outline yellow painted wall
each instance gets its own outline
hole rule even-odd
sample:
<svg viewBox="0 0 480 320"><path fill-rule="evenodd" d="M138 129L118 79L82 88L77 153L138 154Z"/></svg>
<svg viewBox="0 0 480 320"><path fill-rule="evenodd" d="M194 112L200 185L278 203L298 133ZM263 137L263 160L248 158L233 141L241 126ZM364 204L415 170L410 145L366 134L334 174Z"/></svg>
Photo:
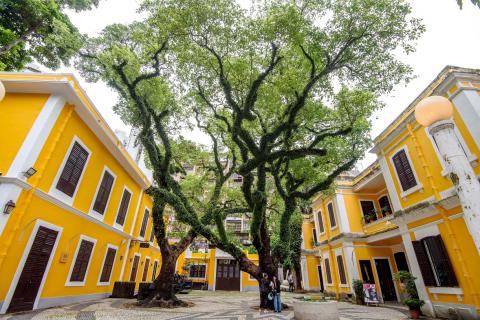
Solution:
<svg viewBox="0 0 480 320"><path fill-rule="evenodd" d="M48 98L47 94L8 93L0 103L0 117L1 121L0 132L0 172L5 175L33 124L46 102Z"/></svg>

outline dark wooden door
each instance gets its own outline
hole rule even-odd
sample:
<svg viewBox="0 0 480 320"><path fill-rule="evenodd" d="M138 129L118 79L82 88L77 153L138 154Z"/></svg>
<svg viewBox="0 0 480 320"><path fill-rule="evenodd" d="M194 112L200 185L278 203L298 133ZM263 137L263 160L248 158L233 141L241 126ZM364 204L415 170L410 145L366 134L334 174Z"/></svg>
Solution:
<svg viewBox="0 0 480 320"><path fill-rule="evenodd" d="M130 282L135 282L136 280L137 273L139 261L140 260L140 256L135 255L134 258L131 271L130 278Z"/></svg>
<svg viewBox="0 0 480 320"><path fill-rule="evenodd" d="M383 299L383 301L397 301L397 297L393 280L393 276L387 259L375 259L375 264L377 271L380 286Z"/></svg>
<svg viewBox="0 0 480 320"><path fill-rule="evenodd" d="M235 291L240 291L240 272L239 267L235 260L225 259L217 259L216 284L216 290Z"/></svg>
<svg viewBox="0 0 480 320"><path fill-rule="evenodd" d="M324 286L323 275L321 265L318 265L317 267L319 279L320 291L320 292L324 292Z"/></svg>
<svg viewBox="0 0 480 320"><path fill-rule="evenodd" d="M45 227L40 227L38 230L27 258L18 282L8 309L7 312L15 312L32 310L43 277L55 243L58 233L57 231L49 229Z"/></svg>

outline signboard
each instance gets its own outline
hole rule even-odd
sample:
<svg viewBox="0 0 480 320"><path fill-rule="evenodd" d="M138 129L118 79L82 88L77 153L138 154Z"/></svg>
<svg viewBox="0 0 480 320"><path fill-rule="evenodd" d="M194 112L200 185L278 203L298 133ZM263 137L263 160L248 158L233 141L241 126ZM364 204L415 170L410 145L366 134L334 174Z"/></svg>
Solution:
<svg viewBox="0 0 480 320"><path fill-rule="evenodd" d="M374 284L370 284L364 283L363 285L364 299L366 304L371 303L378 304L379 302L376 291L376 285Z"/></svg>
<svg viewBox="0 0 480 320"><path fill-rule="evenodd" d="M140 248L148 248L150 247L150 243L148 242L141 242L140 244Z"/></svg>

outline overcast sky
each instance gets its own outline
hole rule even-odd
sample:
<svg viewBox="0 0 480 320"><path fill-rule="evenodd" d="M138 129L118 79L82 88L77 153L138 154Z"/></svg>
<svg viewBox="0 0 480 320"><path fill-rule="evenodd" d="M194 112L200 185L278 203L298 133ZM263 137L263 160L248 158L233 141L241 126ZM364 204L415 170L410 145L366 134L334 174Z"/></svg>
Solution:
<svg viewBox="0 0 480 320"><path fill-rule="evenodd" d="M373 123L372 138L376 137L380 132L386 128L435 77L446 65L452 65L471 68L480 68L480 10L472 5L469 0L464 0L464 7L461 11L454 0L409 0L413 8L413 16L422 18L427 30L418 42L416 52L407 56L402 54L399 58L411 65L417 78L406 86L402 85L397 86L389 96L382 97L387 106L376 114ZM72 21L79 29L83 33L93 36L100 32L105 26L114 23L129 23L139 18L135 12L141 0L103 0L97 9L88 12L74 13L69 14ZM129 130L113 112L112 108L117 98L116 94L103 83L86 83L73 68L64 68L58 71L74 73L80 80L87 93L113 130L120 129L124 131ZM366 155L365 159L359 165L360 170L376 159L374 155ZM194 137L199 135L186 133L186 136Z"/></svg>

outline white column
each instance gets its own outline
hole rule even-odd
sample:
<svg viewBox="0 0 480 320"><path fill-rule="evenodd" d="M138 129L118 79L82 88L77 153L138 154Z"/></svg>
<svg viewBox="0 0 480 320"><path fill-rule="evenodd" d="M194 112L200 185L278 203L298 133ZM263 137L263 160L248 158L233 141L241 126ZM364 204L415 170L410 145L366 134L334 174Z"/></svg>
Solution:
<svg viewBox="0 0 480 320"><path fill-rule="evenodd" d="M478 252L480 255L480 184L460 143L454 132L454 123L451 121L439 121L429 126L429 131L435 140L441 155L444 159L447 167L449 178L453 183L459 197L462 207L466 224L473 239Z"/></svg>
<svg viewBox="0 0 480 320"><path fill-rule="evenodd" d="M401 225L399 226L402 238L412 275L416 278L415 283L419 297L420 299L425 301L425 304L422 308L423 313L431 317L435 317L435 313L426 288L424 282L415 252L413 246L410 235L406 226L407 225Z"/></svg>
<svg viewBox="0 0 480 320"><path fill-rule="evenodd" d="M344 233L350 233L351 229L350 228L347 212L345 204L344 195L340 193L336 193L335 198L336 205L337 211L337 217L339 221L338 223L340 226L340 231Z"/></svg>
<svg viewBox="0 0 480 320"><path fill-rule="evenodd" d="M348 275L349 281L350 281L349 285L351 289L352 293L353 291L353 286L352 284L354 279L360 279L355 252L353 245L353 243L349 242L345 242L344 245L344 254Z"/></svg>
<svg viewBox="0 0 480 320"><path fill-rule="evenodd" d="M452 102L453 102L463 121L467 127L478 147L480 147L480 131L478 128L480 121L480 96L477 90L467 90L464 88L457 94L452 98Z"/></svg>
<svg viewBox="0 0 480 320"><path fill-rule="evenodd" d="M308 269L307 261L304 255L301 258L301 267L302 275L303 289L305 290L309 290L310 288L309 284Z"/></svg>

